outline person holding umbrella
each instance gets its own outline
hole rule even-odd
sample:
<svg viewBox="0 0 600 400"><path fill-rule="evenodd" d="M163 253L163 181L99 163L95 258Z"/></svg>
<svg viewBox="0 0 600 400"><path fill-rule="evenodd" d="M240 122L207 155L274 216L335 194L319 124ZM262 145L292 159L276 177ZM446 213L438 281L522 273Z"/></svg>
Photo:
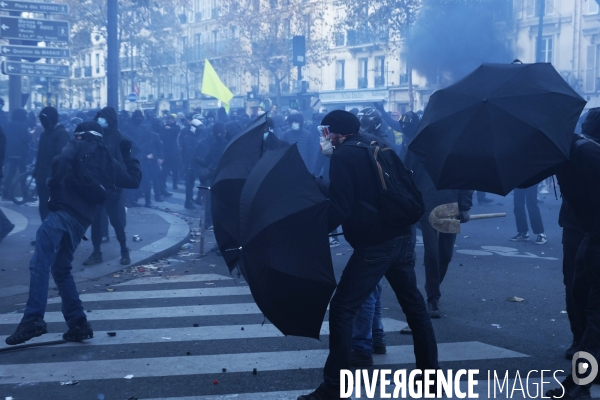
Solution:
<svg viewBox="0 0 600 400"><path fill-rule="evenodd" d="M354 250L346 266L330 304L329 320L330 334L329 344L330 352L324 368L324 382L312 393L299 396L297 400L319 400L340 399L340 369L349 369L353 319L357 311L385 275L395 293L413 331L416 366L419 370L438 369L438 351L434 333L424 300L417 287L414 266L415 257L412 245L411 226L392 227L379 215L362 204L380 204L380 192L369 152L359 146L357 142L370 143L360 132L360 122L356 116L346 111L336 110L326 115L321 122L323 134L329 133L330 143L322 144L322 152L331 155L330 169L329 206L327 210L328 230L331 231L341 225L346 239Z"/></svg>

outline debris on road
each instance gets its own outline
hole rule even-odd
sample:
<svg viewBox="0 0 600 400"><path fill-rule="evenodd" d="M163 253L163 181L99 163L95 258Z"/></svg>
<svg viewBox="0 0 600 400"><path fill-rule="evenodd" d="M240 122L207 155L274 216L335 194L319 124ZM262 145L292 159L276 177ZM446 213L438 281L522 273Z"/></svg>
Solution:
<svg viewBox="0 0 600 400"><path fill-rule="evenodd" d="M218 384L218 380L215 379L212 381L213 385L214 385Z"/></svg>
<svg viewBox="0 0 600 400"><path fill-rule="evenodd" d="M255 367L253 370L253 375L257 375L257 370Z"/></svg>
<svg viewBox="0 0 600 400"><path fill-rule="evenodd" d="M135 242L139 242L143 240L138 236L140 235L133 235L133 241Z"/></svg>
<svg viewBox="0 0 600 400"><path fill-rule="evenodd" d="M116 332L107 332L107 335L110 337L114 337L116 336Z"/></svg>
<svg viewBox="0 0 600 400"><path fill-rule="evenodd" d="M492 324L490 325L499 329L501 328L499 324Z"/></svg>
<svg viewBox="0 0 600 400"><path fill-rule="evenodd" d="M131 380L134 376L133 374L129 374L131 375L127 375L123 378L126 379Z"/></svg>
<svg viewBox="0 0 600 400"><path fill-rule="evenodd" d="M106 288L106 291L111 292L115 291L114 290L113 288Z"/></svg>
<svg viewBox="0 0 600 400"><path fill-rule="evenodd" d="M514 297L509 297L506 299L510 302L523 302L524 300L524 298L519 298L521 297L512 296Z"/></svg>
<svg viewBox="0 0 600 400"><path fill-rule="evenodd" d="M79 382L75 380L71 380L71 381L60 382L60 385L63 386L68 386L77 385Z"/></svg>

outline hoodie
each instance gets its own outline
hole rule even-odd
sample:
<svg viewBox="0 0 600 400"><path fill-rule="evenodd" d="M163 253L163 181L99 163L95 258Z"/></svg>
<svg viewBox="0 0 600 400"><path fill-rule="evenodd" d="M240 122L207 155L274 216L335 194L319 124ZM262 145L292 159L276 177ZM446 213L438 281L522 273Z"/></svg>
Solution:
<svg viewBox="0 0 600 400"><path fill-rule="evenodd" d="M29 150L28 146L31 140L31 135L29 131L27 120L27 113L24 109L20 108L14 110L11 115L11 120L8 124L5 133L7 142L6 153L6 157L13 157L26 158L28 154Z"/></svg>
<svg viewBox="0 0 600 400"><path fill-rule="evenodd" d="M111 156L121 163L124 166L123 158L120 149L121 142L128 139L118 130L118 117L114 108L110 107L105 107L99 111L94 119L97 122L100 117L106 119L108 126L103 129L103 141Z"/></svg>
<svg viewBox="0 0 600 400"><path fill-rule="evenodd" d="M58 123L58 113L54 107L46 107L40 113L39 117L44 129L40 136L39 143L39 148L33 175L38 184L45 184L46 180L50 175L51 171L52 161L54 157L60 154L63 148L68 142L70 138L68 133L64 126Z"/></svg>

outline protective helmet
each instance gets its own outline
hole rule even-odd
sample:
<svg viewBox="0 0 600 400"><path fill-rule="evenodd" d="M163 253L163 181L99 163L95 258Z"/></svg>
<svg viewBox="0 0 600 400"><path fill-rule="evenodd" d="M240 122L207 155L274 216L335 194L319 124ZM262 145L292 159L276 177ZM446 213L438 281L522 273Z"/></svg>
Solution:
<svg viewBox="0 0 600 400"><path fill-rule="evenodd" d="M403 131L408 137L413 138L416 133L418 127L421 120L420 115L412 111L408 111L401 117L399 121L402 127Z"/></svg>
<svg viewBox="0 0 600 400"><path fill-rule="evenodd" d="M374 108L369 107L360 111L357 116L360 121L360 134L366 134L364 133L370 134L377 135L381 129L382 121L381 113Z"/></svg>

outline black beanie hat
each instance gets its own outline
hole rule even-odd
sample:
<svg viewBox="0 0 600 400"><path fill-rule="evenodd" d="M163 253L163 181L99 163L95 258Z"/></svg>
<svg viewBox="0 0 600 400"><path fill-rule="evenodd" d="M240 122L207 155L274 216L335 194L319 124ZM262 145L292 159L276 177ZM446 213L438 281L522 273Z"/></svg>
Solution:
<svg viewBox="0 0 600 400"><path fill-rule="evenodd" d="M360 129L360 122L358 118L353 114L349 112L341 110L335 110L330 112L325 116L321 122L321 125L329 126L329 132L344 135L351 135L358 134Z"/></svg>
<svg viewBox="0 0 600 400"><path fill-rule="evenodd" d="M589 110L589 111L585 120L582 124L582 134L591 138L595 140L600 140L600 107L596 107Z"/></svg>

